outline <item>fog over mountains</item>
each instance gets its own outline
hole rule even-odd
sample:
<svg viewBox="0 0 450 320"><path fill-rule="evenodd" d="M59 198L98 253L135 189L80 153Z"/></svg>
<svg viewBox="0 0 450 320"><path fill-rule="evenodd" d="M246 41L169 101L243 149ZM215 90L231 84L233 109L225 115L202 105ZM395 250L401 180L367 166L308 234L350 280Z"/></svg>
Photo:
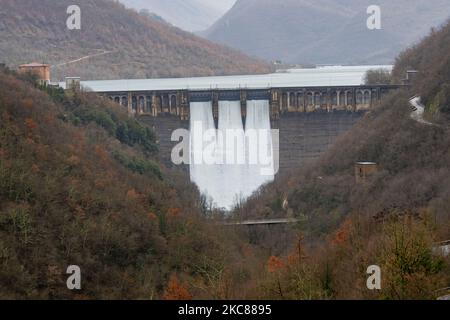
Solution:
<svg viewBox="0 0 450 320"><path fill-rule="evenodd" d="M129 7L137 10L148 9L149 11L158 15L168 22L184 30L193 32L198 31L202 31L208 28L229 10L236 1L237 0L119 0L124 4Z"/></svg>
<svg viewBox="0 0 450 320"><path fill-rule="evenodd" d="M369 30L366 23L368 16L367 9L374 1L367 0L238 0L231 10L204 33L208 39L234 47L254 56L291 63L353 64L372 63L392 63L396 55L402 50L418 41L429 32L430 28L439 26L450 17L450 0L381 0L377 2L381 9L382 30Z"/></svg>

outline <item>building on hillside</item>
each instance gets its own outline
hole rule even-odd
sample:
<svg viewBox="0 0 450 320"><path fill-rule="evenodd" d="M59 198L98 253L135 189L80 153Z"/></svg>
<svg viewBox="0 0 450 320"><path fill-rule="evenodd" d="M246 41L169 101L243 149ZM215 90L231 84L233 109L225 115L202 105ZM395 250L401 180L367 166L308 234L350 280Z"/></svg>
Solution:
<svg viewBox="0 0 450 320"><path fill-rule="evenodd" d="M445 241L440 243L437 243L433 248L433 252L444 257L448 257L450 254L450 239L449 241Z"/></svg>
<svg viewBox="0 0 450 320"><path fill-rule="evenodd" d="M357 162L355 165L355 172L356 182L358 183L362 183L366 182L368 178L377 172L378 172L378 167L377 163L371 162Z"/></svg>
<svg viewBox="0 0 450 320"><path fill-rule="evenodd" d="M404 79L402 79L402 84L407 85L411 85L413 83L419 72L420 71L414 70L407 70L406 73L406 78Z"/></svg>
<svg viewBox="0 0 450 320"><path fill-rule="evenodd" d="M19 68L19 73L30 73L34 75L38 78L39 83L44 84L49 84L50 82L50 65L33 62L34 63L20 65Z"/></svg>

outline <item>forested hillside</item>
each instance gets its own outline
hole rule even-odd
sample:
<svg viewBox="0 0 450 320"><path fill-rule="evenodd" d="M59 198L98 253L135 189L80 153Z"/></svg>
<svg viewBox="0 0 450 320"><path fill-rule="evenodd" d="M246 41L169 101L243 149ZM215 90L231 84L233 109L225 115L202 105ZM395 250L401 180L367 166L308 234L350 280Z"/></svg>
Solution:
<svg viewBox="0 0 450 320"><path fill-rule="evenodd" d="M12 67L34 61L52 64L53 80L62 79L66 76L80 76L84 79L108 79L221 75L269 72L270 68L263 62L252 59L236 51L195 36L153 18L141 15L112 0L81 0L76 2L81 10L81 30L69 30L65 24L69 16L65 11L74 2L67 0L2 0L0 8L0 63L6 63ZM68 63L78 59L82 59L73 63Z"/></svg>
<svg viewBox="0 0 450 320"><path fill-rule="evenodd" d="M313 297L410 299L435 298L438 289L449 287L449 260L440 258L432 249L438 242L450 239L450 121L448 116L450 93L450 53L449 46L450 23L441 30L435 31L420 44L406 51L399 57L395 69L395 77L404 78L405 69L419 69L416 80L411 87L402 89L386 98L379 107L369 113L351 130L340 138L336 143L319 161L280 177L272 184L265 187L244 205L238 208L235 214L245 217L269 217L292 216L305 220L295 228L304 238L301 255L296 242L292 254L272 258L277 264L278 282L284 291L273 294L299 298ZM365 285L365 273L368 265L380 265L383 273L383 289L376 293L368 291ZM425 117L434 124L428 125L413 120L408 100L415 95L422 95L427 106ZM357 183L355 176L355 162L377 162L379 170L364 183ZM274 289L278 284L274 276ZM299 263L302 254L306 257Z"/></svg>
<svg viewBox="0 0 450 320"><path fill-rule="evenodd" d="M318 162L309 164L276 179L234 210L233 215L241 219L255 218L292 217L302 221L294 226L246 228L219 225L215 219L222 214L211 209L192 184L186 174L164 166L159 160L158 145L152 130L128 116L120 106L91 93L65 91L50 87L39 87L31 75L18 76L14 71L0 67L0 298L9 299L386 299L436 299L450 284L450 261L437 251L440 241L450 240L450 119L448 115L450 96L450 23L440 30L434 31L424 41L399 56L394 71L394 79L402 79L406 69L417 69L419 73L411 85L389 95L336 143ZM413 120L408 101L413 95L420 95L426 105L426 118L432 125ZM355 180L355 162L369 161L378 163L378 171L362 183ZM68 265L80 265L82 274L82 291L69 291L66 286ZM382 290L367 290L368 266L379 265L382 273ZM34 25L19 31L30 35L41 28ZM87 32L91 40L101 41L103 35ZM36 10L38 24L49 13ZM120 27L112 26L110 37L120 34ZM10 6L20 6L27 1L6 2ZM116 3L110 8L123 8Z"/></svg>
<svg viewBox="0 0 450 320"><path fill-rule="evenodd" d="M393 73L397 81L405 75L406 70L414 70L419 71L413 83L412 91L421 96L427 107L428 116L435 116L439 119L440 111L448 115L450 110L450 26L448 25L441 29L434 29L429 36L420 43L402 53L397 60Z"/></svg>
<svg viewBox="0 0 450 320"><path fill-rule="evenodd" d="M30 82L18 79L12 72L1 70L0 78L0 299L137 299L244 298L254 289L246 282L252 265L257 266L251 247L230 231L206 222L205 203L186 175L167 169L157 161L157 150L152 131L131 119L116 105L90 94L82 93L65 94L61 90L37 88ZM69 291L66 286L66 270L69 265L79 265L82 273L82 291Z"/></svg>

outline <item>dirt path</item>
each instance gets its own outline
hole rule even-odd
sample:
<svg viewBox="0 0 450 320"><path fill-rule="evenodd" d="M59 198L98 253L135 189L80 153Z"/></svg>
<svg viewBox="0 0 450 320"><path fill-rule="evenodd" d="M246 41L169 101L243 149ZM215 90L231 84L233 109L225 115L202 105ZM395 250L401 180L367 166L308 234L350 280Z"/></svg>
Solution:
<svg viewBox="0 0 450 320"><path fill-rule="evenodd" d="M62 63L55 65L50 66L53 68L54 68L63 66L80 62L81 61L86 60L91 58L100 56L115 52L118 50L110 51L106 51L102 50L102 52L85 56L78 59L67 62Z"/></svg>
<svg viewBox="0 0 450 320"><path fill-rule="evenodd" d="M434 125L434 124L424 119L423 117L425 110L425 108L421 102L421 97L417 96L415 96L409 100L409 102L413 110L411 114L411 118L416 121L423 124L428 125Z"/></svg>

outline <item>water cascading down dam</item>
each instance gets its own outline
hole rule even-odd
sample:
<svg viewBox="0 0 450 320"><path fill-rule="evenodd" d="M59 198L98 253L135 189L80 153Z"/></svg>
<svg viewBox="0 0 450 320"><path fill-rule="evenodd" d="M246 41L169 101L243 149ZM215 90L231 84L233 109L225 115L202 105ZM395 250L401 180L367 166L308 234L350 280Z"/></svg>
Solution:
<svg viewBox="0 0 450 320"><path fill-rule="evenodd" d="M246 112L242 112L240 99L225 98L218 101L218 124L217 129L214 119L212 101L190 101L190 173L191 181L197 185L200 191L213 201L217 207L229 209L239 201L247 198L262 185L273 180L276 166L270 124L269 99L247 100Z"/></svg>

